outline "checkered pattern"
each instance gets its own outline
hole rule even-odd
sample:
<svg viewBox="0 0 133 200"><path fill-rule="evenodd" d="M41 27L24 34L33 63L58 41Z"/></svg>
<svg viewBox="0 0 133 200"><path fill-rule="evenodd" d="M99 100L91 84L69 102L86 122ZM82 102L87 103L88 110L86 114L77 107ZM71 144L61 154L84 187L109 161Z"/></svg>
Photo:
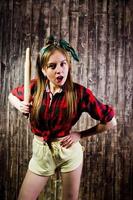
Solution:
<svg viewBox="0 0 133 200"><path fill-rule="evenodd" d="M65 97L65 93L64 89L61 93L57 93L53 96L52 101L50 106L50 91L44 91L44 94L39 116L39 122L38 126L37 124L32 121L31 122L31 131L35 134L43 137L45 141L49 140L50 138L54 138L63 137L69 134L69 132L74 124L77 122L83 112L87 112L91 117L103 123L109 122L113 117L114 116L114 112L113 108L100 102L93 94L90 89L80 85L76 83L74 83L74 89L77 93L77 110L72 114L71 118L67 119L67 105ZM13 95L17 97L21 100L25 99L24 98L24 87L23 85L21 86L16 88L11 91ZM36 89L36 79L35 79L33 80L32 80L30 85L32 96ZM33 95L32 97L31 95L31 100L33 100ZM33 124L36 124L36 126L33 126Z"/></svg>

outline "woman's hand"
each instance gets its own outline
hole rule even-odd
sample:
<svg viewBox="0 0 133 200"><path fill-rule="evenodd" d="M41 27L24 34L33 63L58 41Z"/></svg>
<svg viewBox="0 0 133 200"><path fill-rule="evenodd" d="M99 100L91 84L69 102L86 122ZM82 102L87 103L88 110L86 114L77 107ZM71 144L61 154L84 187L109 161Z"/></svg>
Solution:
<svg viewBox="0 0 133 200"><path fill-rule="evenodd" d="M11 104L18 110L22 113L25 114L29 113L30 111L31 105L32 107L31 103L26 103L25 101L21 101L15 96L11 93L10 93L8 98Z"/></svg>
<svg viewBox="0 0 133 200"><path fill-rule="evenodd" d="M70 148L68 147L72 146L72 144L78 142L80 140L81 136L80 137L80 132L71 132L70 135L66 136L61 142L61 146L66 148Z"/></svg>
<svg viewBox="0 0 133 200"><path fill-rule="evenodd" d="M30 112L30 108L31 104L29 103L24 102L26 101L19 101L18 108L19 111L24 114L28 114Z"/></svg>

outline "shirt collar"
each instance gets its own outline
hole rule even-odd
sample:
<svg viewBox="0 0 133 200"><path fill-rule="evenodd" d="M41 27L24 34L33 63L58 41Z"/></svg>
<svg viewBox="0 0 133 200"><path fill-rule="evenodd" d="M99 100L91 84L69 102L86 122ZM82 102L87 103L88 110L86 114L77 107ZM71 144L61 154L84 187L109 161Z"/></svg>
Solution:
<svg viewBox="0 0 133 200"><path fill-rule="evenodd" d="M49 84L47 82L46 88L46 92L50 93L54 95L54 94L63 92L63 88L65 87L63 87L56 91L57 92L53 94L50 90Z"/></svg>

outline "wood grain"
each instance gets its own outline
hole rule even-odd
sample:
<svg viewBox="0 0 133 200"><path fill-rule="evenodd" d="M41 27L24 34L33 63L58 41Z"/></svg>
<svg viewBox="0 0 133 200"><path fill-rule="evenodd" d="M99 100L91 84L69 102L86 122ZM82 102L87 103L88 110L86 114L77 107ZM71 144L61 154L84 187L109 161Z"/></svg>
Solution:
<svg viewBox="0 0 133 200"><path fill-rule="evenodd" d="M24 73L25 51L28 46L31 50L33 78L36 74L35 63L38 50L44 45L46 38L50 33L63 38L70 42L74 48L78 51L80 59L79 63L72 61L72 72L74 81L82 84L91 89L98 99L103 102L114 106L118 125L115 130L111 130L102 134L87 138L81 141L85 148L84 157L84 164L81 182L80 193L80 200L133 200L133 194L133 117L133 69L132 65L133 61L133 42L132 38L133 32L133 9L132 0L103 0L99 1L87 0L66 0L56 1L40 0L42 1L32 0L23 1L17 0L2 0L0 3L0 88L1 92L0 97L0 185L0 200L16 200L20 186L25 175L31 155L33 133L30 132L29 123L24 117L9 104L8 99L9 92L14 88L24 83ZM61 180L60 174L56 174L55 176L51 177L45 190L40 195L39 200L60 200L62 191ZM79 122L75 125L74 130L80 130L88 128L98 123L87 115L83 114Z"/></svg>

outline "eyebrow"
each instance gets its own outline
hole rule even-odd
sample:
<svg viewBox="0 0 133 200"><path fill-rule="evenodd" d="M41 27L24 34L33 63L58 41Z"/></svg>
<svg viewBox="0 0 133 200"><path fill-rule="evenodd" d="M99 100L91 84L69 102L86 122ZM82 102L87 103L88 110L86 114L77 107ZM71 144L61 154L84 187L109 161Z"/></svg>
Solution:
<svg viewBox="0 0 133 200"><path fill-rule="evenodd" d="M56 64L58 62L52 62L48 63L48 65L52 64ZM61 61L60 62L60 63L68 60L65 59Z"/></svg>

